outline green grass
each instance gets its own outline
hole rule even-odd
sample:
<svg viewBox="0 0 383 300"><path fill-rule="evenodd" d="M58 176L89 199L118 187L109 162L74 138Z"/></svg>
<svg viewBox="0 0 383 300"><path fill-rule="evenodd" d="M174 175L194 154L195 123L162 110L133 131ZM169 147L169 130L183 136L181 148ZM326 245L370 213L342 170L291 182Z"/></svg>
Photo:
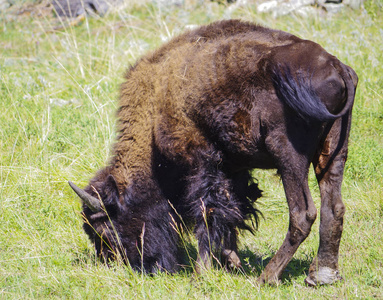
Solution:
<svg viewBox="0 0 383 300"><path fill-rule="evenodd" d="M252 299L383 298L382 236L383 228L383 20L381 0L365 1L365 10L346 10L331 17L313 16L307 19L292 15L277 19L257 13L254 1L232 12L231 17L254 21L267 26L291 32L301 37L315 41L355 69L360 79L354 109L349 155L343 187L343 196L347 209L340 252L340 269L345 280L334 285L314 289L306 287L303 283L308 267L318 248L318 219L314 225L311 235L301 246L284 273L282 284L277 287L257 287L255 280L282 242L288 226L288 212L281 183L274 171L254 171L266 196L260 200L260 207L265 217L255 235L245 234L240 237L240 253L246 268L246 274L230 274L217 268L198 278L187 270L174 275L162 274L152 277L135 273L118 263L109 268L97 261L92 247L81 228L80 203L67 184L67 179L84 186L97 170L105 165L115 136L114 126L118 92L126 68L144 53L158 46L171 36L181 32L190 24L205 24L225 17L225 6L210 3L204 7L198 5L197 1L186 1L185 7L159 8L150 4L132 4L103 18L88 18L79 26L55 30L61 23L50 15L26 15L0 14L0 87L1 95L0 118L0 299L81 298L91 299L114 298L124 299L141 298L158 299L219 298ZM312 173L309 184L319 209L319 192Z"/></svg>

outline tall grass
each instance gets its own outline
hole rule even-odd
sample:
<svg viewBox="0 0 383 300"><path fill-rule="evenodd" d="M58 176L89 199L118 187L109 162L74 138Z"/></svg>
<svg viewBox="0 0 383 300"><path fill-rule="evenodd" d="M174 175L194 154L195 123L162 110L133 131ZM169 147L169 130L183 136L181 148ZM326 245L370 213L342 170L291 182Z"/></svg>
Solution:
<svg viewBox="0 0 383 300"><path fill-rule="evenodd" d="M249 1L246 5L230 11L223 5L208 2L201 6L201 1L186 1L183 7L157 6L150 1L134 1L102 18L87 18L78 26L68 26L47 14L40 14L33 10L30 15L2 14L0 18L0 84L1 98L0 121L0 298L7 298L164 298L316 298L383 298L382 276L383 188L383 29L382 1L365 1L365 9L354 11L347 9L334 16L314 15L308 18L292 15L277 19L256 13L256 3ZM162 274L152 277L132 272L129 268L117 263L109 268L97 261L92 248L81 228L80 203L66 183L69 178L83 187L96 170L105 165L115 136L114 126L118 92L125 70L141 56L191 25L205 24L228 16L257 22L264 25L291 32L301 37L313 40L354 68L360 79L354 110L349 155L343 187L343 194L347 209L340 255L340 269L345 280L335 285L311 289L303 285L305 274L318 246L318 220L314 224L312 234L299 249L283 276L282 286L274 287L257 287L254 281L282 242L288 226L288 212L280 180L273 171L254 171L266 196L260 200L260 208L265 216L256 235L245 234L240 237L240 252L246 272L230 274L217 268L198 278L187 270L174 275ZM310 186L315 200L319 207L319 192L313 176L310 176Z"/></svg>

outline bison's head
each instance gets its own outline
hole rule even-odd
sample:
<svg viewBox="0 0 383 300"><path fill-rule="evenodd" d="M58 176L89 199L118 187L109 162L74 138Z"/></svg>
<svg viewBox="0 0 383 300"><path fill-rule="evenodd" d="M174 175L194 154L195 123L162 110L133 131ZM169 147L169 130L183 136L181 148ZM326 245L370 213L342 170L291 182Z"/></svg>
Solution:
<svg viewBox="0 0 383 300"><path fill-rule="evenodd" d="M150 188L146 191L140 191L141 195L148 201L133 201L131 197L138 193L127 189L120 195L117 184L113 176L101 172L84 190L69 182L71 187L81 199L83 203L84 230L94 244L96 252L100 259L107 262L119 256L124 263L128 264L134 269L154 273L160 270L174 271L178 268L177 263L178 249L177 245L178 235L174 228L174 218L171 214L171 208L168 202L156 196Z"/></svg>
<svg viewBox="0 0 383 300"><path fill-rule="evenodd" d="M114 259L118 256L122 258L124 262L135 260L139 260L139 245L136 245L139 241L142 228L137 222L133 227L129 222L131 213L126 205L119 202L119 192L114 177L110 174L105 180L94 182L84 189L81 189L71 182L68 183L71 187L81 199L83 203L84 230L94 244L98 256L104 261L108 261Z"/></svg>

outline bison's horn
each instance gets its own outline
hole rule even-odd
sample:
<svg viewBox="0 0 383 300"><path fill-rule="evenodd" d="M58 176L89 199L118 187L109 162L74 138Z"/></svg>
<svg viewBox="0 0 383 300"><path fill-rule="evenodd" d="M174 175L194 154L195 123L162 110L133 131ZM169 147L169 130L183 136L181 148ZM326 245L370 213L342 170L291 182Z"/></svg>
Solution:
<svg viewBox="0 0 383 300"><path fill-rule="evenodd" d="M96 198L92 196L80 188L78 187L70 181L68 181L68 182L70 186L74 191L84 202L89 208L92 212L99 212L101 209L101 205L99 199Z"/></svg>

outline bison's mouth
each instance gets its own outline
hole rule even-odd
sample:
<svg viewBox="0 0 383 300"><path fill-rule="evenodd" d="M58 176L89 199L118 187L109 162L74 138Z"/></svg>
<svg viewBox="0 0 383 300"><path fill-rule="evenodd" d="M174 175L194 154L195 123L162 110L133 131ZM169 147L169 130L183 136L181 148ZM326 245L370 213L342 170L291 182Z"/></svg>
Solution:
<svg viewBox="0 0 383 300"><path fill-rule="evenodd" d="M119 246L119 239L116 233L112 230L105 224L97 227L97 231L95 233L94 245L95 245L97 256L103 261L107 263L115 260L119 257L124 258L122 254L124 253Z"/></svg>

